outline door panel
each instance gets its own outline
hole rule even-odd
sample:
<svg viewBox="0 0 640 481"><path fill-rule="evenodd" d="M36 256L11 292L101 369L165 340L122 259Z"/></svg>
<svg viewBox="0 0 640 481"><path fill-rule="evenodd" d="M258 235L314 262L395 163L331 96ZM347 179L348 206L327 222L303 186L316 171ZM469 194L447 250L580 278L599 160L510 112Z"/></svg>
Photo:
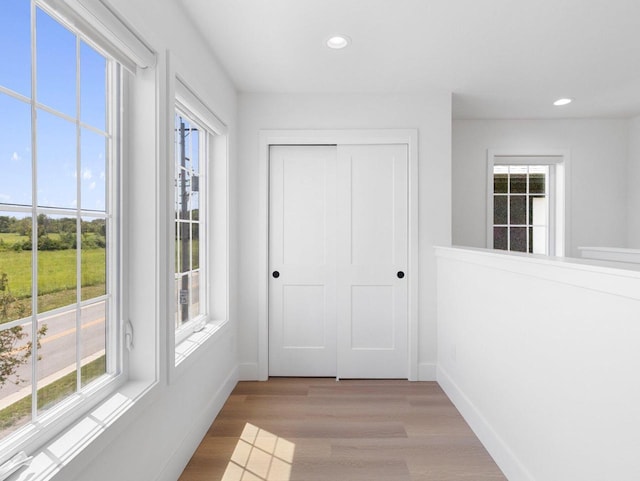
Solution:
<svg viewBox="0 0 640 481"><path fill-rule="evenodd" d="M380 155L371 156L365 155L347 155L339 160L344 163L351 162L340 167L345 171L348 167L351 175L350 190L351 218L351 264L356 265L373 265L393 263L394 253L393 247L394 237L394 216L393 207L394 191L389 185L389 181L393 179L394 173L394 167L393 158ZM354 152L355 147L349 147L349 152Z"/></svg>
<svg viewBox="0 0 640 481"><path fill-rule="evenodd" d="M354 285L351 289L351 349L394 349L394 315L393 286Z"/></svg>
<svg viewBox="0 0 640 481"><path fill-rule="evenodd" d="M269 374L273 376L336 376L335 295L335 173L336 147L272 146L270 150L270 231L269 338ZM280 274L277 278L273 277L274 270Z"/></svg>
<svg viewBox="0 0 640 481"><path fill-rule="evenodd" d="M337 186L339 207L338 211L337 246L338 265L337 292L338 378L408 378L408 345L407 341L408 299L407 276L399 279L396 272L402 271L406 274L408 259L408 162L406 145L354 145L338 147Z"/></svg>
<svg viewBox="0 0 640 481"><path fill-rule="evenodd" d="M325 344L326 336L325 287L321 285L285 285L282 290L283 296L283 349L307 348L322 349Z"/></svg>

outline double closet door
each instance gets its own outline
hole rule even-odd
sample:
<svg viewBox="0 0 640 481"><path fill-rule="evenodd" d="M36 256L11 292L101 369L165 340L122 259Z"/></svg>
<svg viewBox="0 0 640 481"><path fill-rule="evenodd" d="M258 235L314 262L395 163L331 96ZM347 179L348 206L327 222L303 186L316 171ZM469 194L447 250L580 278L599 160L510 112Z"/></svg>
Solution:
<svg viewBox="0 0 640 481"><path fill-rule="evenodd" d="M270 146L269 265L269 375L274 376L328 376L342 378L408 378L407 340L408 306L408 230L408 160L406 144L388 145L288 146Z"/></svg>

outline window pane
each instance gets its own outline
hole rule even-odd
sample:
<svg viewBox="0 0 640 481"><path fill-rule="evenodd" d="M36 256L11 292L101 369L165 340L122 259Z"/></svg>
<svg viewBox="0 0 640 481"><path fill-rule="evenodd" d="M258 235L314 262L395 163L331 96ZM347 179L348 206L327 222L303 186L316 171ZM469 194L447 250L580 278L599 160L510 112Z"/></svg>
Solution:
<svg viewBox="0 0 640 481"><path fill-rule="evenodd" d="M38 214L38 313L44 312L77 303L77 295L76 248L75 244L77 227L75 217L50 216L43 214Z"/></svg>
<svg viewBox="0 0 640 481"><path fill-rule="evenodd" d="M195 126L191 126L188 142L189 148L189 153L190 167L193 172L197 174L199 171L199 146L200 148L199 140L200 142L199 132Z"/></svg>
<svg viewBox="0 0 640 481"><path fill-rule="evenodd" d="M510 204L510 224L526 224L526 196L510 196L509 200Z"/></svg>
<svg viewBox="0 0 640 481"><path fill-rule="evenodd" d="M531 235L531 245L530 252L537 254L547 254L547 236L546 238L547 231L546 227L532 227L530 237Z"/></svg>
<svg viewBox="0 0 640 481"><path fill-rule="evenodd" d="M177 316L178 323L177 327L180 327L181 325L189 320L189 278L188 273L182 276L179 276L176 280L177 301L176 306L177 304L178 318Z"/></svg>
<svg viewBox="0 0 640 481"><path fill-rule="evenodd" d="M47 330L41 341L41 348L38 352L37 368L38 378L38 400L37 404L39 415L76 391L77 382L76 373L76 309L44 318L39 323L40 331Z"/></svg>
<svg viewBox="0 0 640 481"><path fill-rule="evenodd" d="M80 48L80 85L81 107L81 120L85 123L104 131L106 124L106 59L88 45L82 42Z"/></svg>
<svg viewBox="0 0 640 481"><path fill-rule="evenodd" d="M508 175L505 173L501 174L494 174L494 193L508 193Z"/></svg>
<svg viewBox="0 0 640 481"><path fill-rule="evenodd" d="M193 272L191 279L191 299L190 312L191 318L195 318L197 316L201 313L200 308L200 271L195 271L197 272Z"/></svg>
<svg viewBox="0 0 640 481"><path fill-rule="evenodd" d="M189 212L190 185L191 181L189 172L185 169L180 169L178 173L177 186L177 206L178 210L177 214L177 218L184 220L189 220L190 217Z"/></svg>
<svg viewBox="0 0 640 481"><path fill-rule="evenodd" d="M73 117L76 117L76 37L48 15L41 10L37 8L36 22L37 101Z"/></svg>
<svg viewBox="0 0 640 481"><path fill-rule="evenodd" d="M190 262L190 223L186 222L178 222L176 225L176 253L177 273L184 273L189 271L191 267Z"/></svg>
<svg viewBox="0 0 640 481"><path fill-rule="evenodd" d="M522 252L527 252L527 227L510 227L510 249L508 250Z"/></svg>
<svg viewBox="0 0 640 481"><path fill-rule="evenodd" d="M23 214L18 214L0 211L0 324L30 316L32 312L31 299L32 286L31 217Z"/></svg>
<svg viewBox="0 0 640 481"><path fill-rule="evenodd" d="M38 205L42 206L62 208L77 208L76 126L74 124L40 109L37 113L38 117L37 146L38 144L37 160Z"/></svg>
<svg viewBox="0 0 640 481"><path fill-rule="evenodd" d="M87 384L106 373L106 329L105 320L107 316L105 300L94 304L83 306L81 314L81 344L82 348L81 355L81 383L83 387Z"/></svg>
<svg viewBox="0 0 640 481"><path fill-rule="evenodd" d="M529 198L529 213L530 219L529 223L532 225L546 225L547 219L547 198L543 196L533 196Z"/></svg>
<svg viewBox="0 0 640 481"><path fill-rule="evenodd" d="M0 50L0 85L10 89L27 97L31 98L31 58L30 15L30 2L23 0L2 0L2 13L0 17L0 45L6 46Z"/></svg>
<svg viewBox="0 0 640 481"><path fill-rule="evenodd" d="M197 221L199 220L199 192L196 190L192 190L190 198L190 206L191 219ZM195 189L199 188L199 177L195 175L192 175L191 182L191 188Z"/></svg>
<svg viewBox="0 0 640 481"><path fill-rule="evenodd" d="M82 129L81 136L81 194L82 198L81 205L83 210L92 210L104 212L106 208L106 165L105 161L106 157L106 138L87 129Z"/></svg>
<svg viewBox="0 0 640 481"><path fill-rule="evenodd" d="M545 174L530 174L529 181L529 192L533 194L545 194L545 185L546 181L545 178Z"/></svg>
<svg viewBox="0 0 640 481"><path fill-rule="evenodd" d="M508 246L508 242L507 227L494 227L493 232L494 230L494 239L493 248L496 249L507 250Z"/></svg>
<svg viewBox="0 0 640 481"><path fill-rule="evenodd" d="M107 245L106 234L106 220L99 218L97 219L86 217L82 219L81 254L81 300L86 300L102 296L106 294L106 250Z"/></svg>
<svg viewBox="0 0 640 481"><path fill-rule="evenodd" d="M494 196L494 217L493 224L507 224L507 202L508 196Z"/></svg>
<svg viewBox="0 0 640 481"><path fill-rule="evenodd" d="M526 189L527 187L526 183L527 179L527 174L516 174L512 173L510 176L510 193L526 193Z"/></svg>
<svg viewBox="0 0 640 481"><path fill-rule="evenodd" d="M0 136L0 192L0 204L7 204L30 205L32 201L32 185L31 124L31 109L29 104L16 100L0 92Z"/></svg>
<svg viewBox="0 0 640 481"><path fill-rule="evenodd" d="M191 269L195 270L200 268L199 235L199 223L193 223L191 229L192 233L191 246L191 253L192 257L191 264Z"/></svg>
<svg viewBox="0 0 640 481"><path fill-rule="evenodd" d="M28 322L9 329L2 329L0 324L0 346L3 355L8 352L12 353L12 358L15 362L14 366L7 369L1 374L4 384L0 384L0 409L0 438L4 437L27 423L31 420L32 368L32 349L30 348L32 323Z"/></svg>

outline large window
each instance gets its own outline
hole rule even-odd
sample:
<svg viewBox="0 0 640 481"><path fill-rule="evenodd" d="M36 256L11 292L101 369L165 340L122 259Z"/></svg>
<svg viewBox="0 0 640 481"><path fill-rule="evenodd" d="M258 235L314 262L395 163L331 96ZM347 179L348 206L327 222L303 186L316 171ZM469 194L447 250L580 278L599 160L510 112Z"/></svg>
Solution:
<svg viewBox="0 0 640 481"><path fill-rule="evenodd" d="M206 299L204 295L206 284L205 256L206 252L206 213L205 209L207 149L207 131L188 115L178 110L175 115L175 294L175 315L176 341L180 340L204 323L206 308Z"/></svg>
<svg viewBox="0 0 640 481"><path fill-rule="evenodd" d="M0 201L0 448L21 435L21 427L29 425L41 427L83 396L121 371L117 349L116 299L118 243L116 170L119 109L120 67L86 38L36 2L25 0L10 0L2 3L0 19Z"/></svg>
<svg viewBox="0 0 640 481"><path fill-rule="evenodd" d="M489 180L488 245L495 249L545 255L562 255L563 250L564 216L563 209L564 201L564 160L563 156L506 156L489 154Z"/></svg>

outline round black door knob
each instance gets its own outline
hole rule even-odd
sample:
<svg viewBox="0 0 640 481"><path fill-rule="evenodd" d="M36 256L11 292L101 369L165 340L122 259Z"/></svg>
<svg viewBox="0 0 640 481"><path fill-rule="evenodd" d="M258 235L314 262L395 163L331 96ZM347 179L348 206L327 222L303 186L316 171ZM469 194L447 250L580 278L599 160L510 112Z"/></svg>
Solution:
<svg viewBox="0 0 640 481"><path fill-rule="evenodd" d="M274 271L272 274L272 276L275 278L277 278L281 275L280 274L278 271Z"/></svg>
<svg viewBox="0 0 640 481"><path fill-rule="evenodd" d="M404 278L405 275L403 271L398 271L397 276L400 279Z"/></svg>

